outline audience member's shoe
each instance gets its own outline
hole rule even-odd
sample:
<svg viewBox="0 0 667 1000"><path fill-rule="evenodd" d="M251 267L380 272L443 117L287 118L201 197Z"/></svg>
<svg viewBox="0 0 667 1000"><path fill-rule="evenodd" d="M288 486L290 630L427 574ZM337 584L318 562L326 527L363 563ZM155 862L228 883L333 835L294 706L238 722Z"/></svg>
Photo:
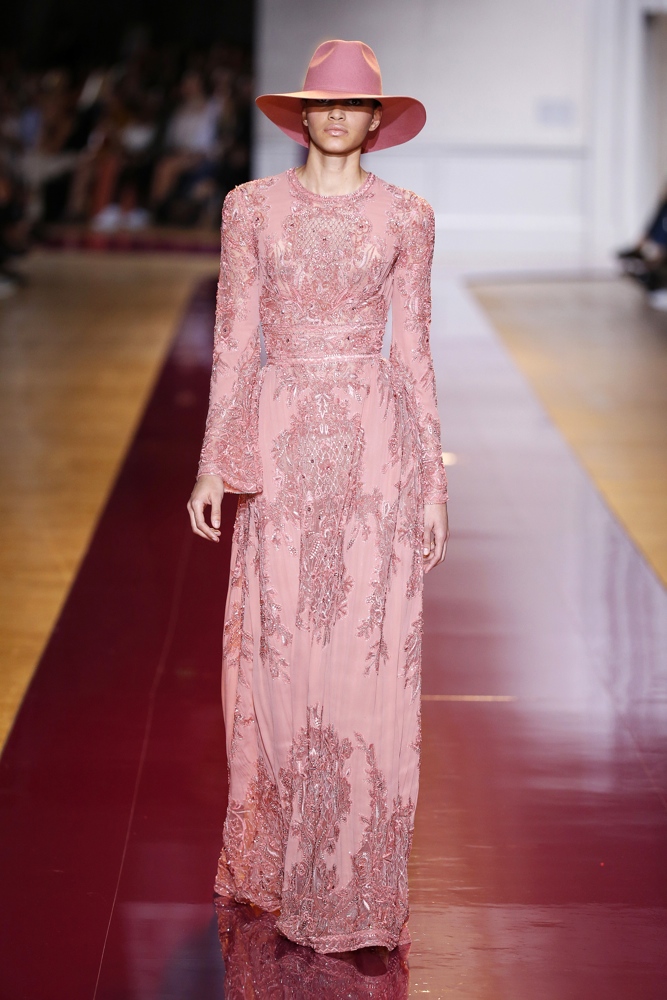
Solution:
<svg viewBox="0 0 667 1000"><path fill-rule="evenodd" d="M134 231L145 228L150 224L151 218L150 213L146 210L142 208L136 208L125 212L123 216L121 225L125 228Z"/></svg>
<svg viewBox="0 0 667 1000"><path fill-rule="evenodd" d="M643 257L640 245L623 250L617 251L616 255L619 259L624 260L638 259L643 260Z"/></svg>
<svg viewBox="0 0 667 1000"><path fill-rule="evenodd" d="M10 275L0 272L0 299L5 299L15 294L18 288L18 282Z"/></svg>
<svg viewBox="0 0 667 1000"><path fill-rule="evenodd" d="M660 289L650 292L647 298L649 305L654 309L661 311L667 311L667 288L660 288Z"/></svg>
<svg viewBox="0 0 667 1000"><path fill-rule="evenodd" d="M115 231L121 226L124 214L118 204L109 204L93 217L90 224L93 230L106 233Z"/></svg>

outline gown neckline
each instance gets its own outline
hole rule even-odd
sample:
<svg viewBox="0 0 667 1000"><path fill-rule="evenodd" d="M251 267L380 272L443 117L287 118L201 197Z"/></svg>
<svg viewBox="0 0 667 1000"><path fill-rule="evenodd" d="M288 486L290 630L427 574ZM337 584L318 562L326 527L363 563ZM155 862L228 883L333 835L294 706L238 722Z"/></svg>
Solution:
<svg viewBox="0 0 667 1000"><path fill-rule="evenodd" d="M293 189L300 195L307 199L327 203L354 200L365 195L375 180L375 174L369 171L363 183L356 189L352 192L336 195L323 195L312 192L303 185L296 173L296 167L292 167L287 170L288 178Z"/></svg>

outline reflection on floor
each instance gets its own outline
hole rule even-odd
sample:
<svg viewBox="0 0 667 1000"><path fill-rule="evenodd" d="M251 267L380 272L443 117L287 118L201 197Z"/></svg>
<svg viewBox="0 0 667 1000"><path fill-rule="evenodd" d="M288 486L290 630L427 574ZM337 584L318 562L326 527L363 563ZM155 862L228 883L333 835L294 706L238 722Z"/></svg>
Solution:
<svg viewBox="0 0 667 1000"><path fill-rule="evenodd" d="M434 348L450 462L452 538L445 566L426 580L422 780L410 874L412 908L409 995L472 1000L661 1000L667 993L667 910L665 753L667 606L665 590L611 515L463 288L437 281ZM405 974L398 955L391 974L349 988L305 986L324 964L269 937L272 928L247 914L222 927L228 963L225 984L210 894L225 806L225 762L219 703L219 647L234 499L224 503L225 544L210 547L191 536L182 512L205 414L213 282L196 294L9 740L0 769L0 879L5 927L0 937L0 997L27 1000L168 1000L271 997L405 996Z"/></svg>
<svg viewBox="0 0 667 1000"><path fill-rule="evenodd" d="M557 426L575 450L605 498L663 580L667 584L667 314L650 309L641 290L626 279L607 280L506 282L494 285L474 285L472 290L511 352L513 359L531 382Z"/></svg>
<svg viewBox="0 0 667 1000"><path fill-rule="evenodd" d="M406 1000L409 994L408 949L396 948L389 954L386 973L378 976L366 976L356 969L351 952L334 955L319 954L308 948L299 946L281 936L275 929L276 918L267 913L255 912L248 906L217 904L218 927L226 974L224 995L227 1000L247 1000L257 997L309 1000L313 998L341 998L352 997L359 1000Z"/></svg>

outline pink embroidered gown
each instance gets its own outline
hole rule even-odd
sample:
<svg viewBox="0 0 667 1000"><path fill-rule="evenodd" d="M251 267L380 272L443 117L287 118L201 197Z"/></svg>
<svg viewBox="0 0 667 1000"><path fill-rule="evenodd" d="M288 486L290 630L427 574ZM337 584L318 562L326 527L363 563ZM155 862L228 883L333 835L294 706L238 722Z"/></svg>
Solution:
<svg viewBox="0 0 667 1000"><path fill-rule="evenodd" d="M428 202L371 174L354 194L329 197L313 195L291 171L238 186L225 198L210 404L199 472L221 475L228 490L239 493L223 639L223 701L229 765L229 798L216 891L280 914L278 929L293 941L326 953L374 945L395 946L409 914L407 873L419 774L423 503L447 500L429 335L434 216ZM380 355L390 303L392 311L391 359ZM260 324L268 361L260 368Z"/></svg>

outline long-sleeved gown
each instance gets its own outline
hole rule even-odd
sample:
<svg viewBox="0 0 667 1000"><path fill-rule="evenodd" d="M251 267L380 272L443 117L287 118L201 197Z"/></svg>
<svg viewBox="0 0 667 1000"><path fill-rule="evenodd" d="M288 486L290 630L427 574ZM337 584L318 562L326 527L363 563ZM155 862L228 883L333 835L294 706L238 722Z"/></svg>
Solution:
<svg viewBox="0 0 667 1000"><path fill-rule="evenodd" d="M221 475L227 489L239 494L223 640L223 702L229 765L229 797L216 891L279 913L278 929L293 941L326 952L397 943L408 914L407 872L419 775L423 504L447 500L429 335L434 216L428 202L369 173L360 189L348 195L320 196L306 190L293 170L234 188L225 198L210 404L199 472ZM390 303L393 314L390 359L380 354ZM268 361L260 368L260 323Z"/></svg>

